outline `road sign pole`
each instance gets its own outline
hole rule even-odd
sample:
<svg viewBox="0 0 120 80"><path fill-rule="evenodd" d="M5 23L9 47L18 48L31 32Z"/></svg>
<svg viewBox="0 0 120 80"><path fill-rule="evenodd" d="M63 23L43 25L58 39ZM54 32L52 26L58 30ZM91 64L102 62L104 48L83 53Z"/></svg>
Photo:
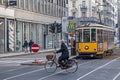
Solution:
<svg viewBox="0 0 120 80"><path fill-rule="evenodd" d="M39 45L37 44L32 44L32 52L37 53L39 50ZM43 62L41 60L37 59L37 54L36 57L34 61L34 63L41 64Z"/></svg>

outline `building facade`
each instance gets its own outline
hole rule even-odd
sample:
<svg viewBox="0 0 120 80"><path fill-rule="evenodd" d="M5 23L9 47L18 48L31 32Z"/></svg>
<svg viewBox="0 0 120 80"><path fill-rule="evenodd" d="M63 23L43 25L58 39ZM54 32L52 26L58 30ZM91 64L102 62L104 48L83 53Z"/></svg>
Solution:
<svg viewBox="0 0 120 80"><path fill-rule="evenodd" d="M111 27L115 27L117 23L118 18L117 7L116 2L117 4L117 0L70 0L68 4L69 4L69 11L68 9L69 16L73 16L77 18L78 20L76 21L80 22L76 24L81 25L86 23L90 23L88 22L93 23L99 23L110 26Z"/></svg>
<svg viewBox="0 0 120 80"><path fill-rule="evenodd" d="M68 9L66 5L68 2L68 0L16 0L17 2L17 6L6 6L6 3L11 0L0 0L0 36L0 53L13 52L19 52L23 51L22 44L23 46L24 40L27 40L29 42L31 39L36 43L40 45L40 49L44 49L53 48L53 46L49 46L50 42L53 41L52 35L49 31L49 24L54 23L55 20L57 23L61 23L61 17L63 16L67 16L68 14ZM58 38L60 39L61 38L60 34L58 34Z"/></svg>

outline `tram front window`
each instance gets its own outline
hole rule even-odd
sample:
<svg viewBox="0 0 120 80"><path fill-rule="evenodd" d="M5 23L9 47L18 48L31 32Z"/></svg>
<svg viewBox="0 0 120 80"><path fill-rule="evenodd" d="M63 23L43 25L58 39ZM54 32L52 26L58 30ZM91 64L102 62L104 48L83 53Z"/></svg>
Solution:
<svg viewBox="0 0 120 80"><path fill-rule="evenodd" d="M83 34L83 41L86 42L90 42L90 29L84 29Z"/></svg>

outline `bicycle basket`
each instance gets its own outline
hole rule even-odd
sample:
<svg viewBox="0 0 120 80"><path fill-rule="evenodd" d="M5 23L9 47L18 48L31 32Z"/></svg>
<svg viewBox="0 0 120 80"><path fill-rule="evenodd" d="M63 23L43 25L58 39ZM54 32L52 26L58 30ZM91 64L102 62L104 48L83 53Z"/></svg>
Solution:
<svg viewBox="0 0 120 80"><path fill-rule="evenodd" d="M48 60L52 60L53 59L53 55L46 55L46 59Z"/></svg>

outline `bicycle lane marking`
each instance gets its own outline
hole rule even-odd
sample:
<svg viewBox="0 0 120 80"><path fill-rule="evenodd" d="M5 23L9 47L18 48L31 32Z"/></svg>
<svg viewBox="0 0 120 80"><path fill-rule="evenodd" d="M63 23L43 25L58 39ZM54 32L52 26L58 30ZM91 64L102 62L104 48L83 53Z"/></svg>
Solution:
<svg viewBox="0 0 120 80"><path fill-rule="evenodd" d="M120 76L120 72L112 79L115 80Z"/></svg>
<svg viewBox="0 0 120 80"><path fill-rule="evenodd" d="M59 73L66 71L64 70L57 72L53 74L43 77L37 80L42 80L55 75ZM85 62L83 63L78 65L78 67L82 65L88 64L89 63L94 62L94 60L92 61ZM74 67L73 66L73 68L74 68ZM71 69L72 69L72 68L71 67Z"/></svg>
<svg viewBox="0 0 120 80"><path fill-rule="evenodd" d="M3 79L4 80L8 80L18 77L22 76L36 72L43 70L44 70L44 68L40 68L42 69L39 69L31 71L24 73L14 76Z"/></svg>
<svg viewBox="0 0 120 80"><path fill-rule="evenodd" d="M119 56L118 58L116 58L110 61L103 65L98 67L99 68L96 68L93 70L82 76L75 80L80 80L92 73L106 66L120 58Z"/></svg>

